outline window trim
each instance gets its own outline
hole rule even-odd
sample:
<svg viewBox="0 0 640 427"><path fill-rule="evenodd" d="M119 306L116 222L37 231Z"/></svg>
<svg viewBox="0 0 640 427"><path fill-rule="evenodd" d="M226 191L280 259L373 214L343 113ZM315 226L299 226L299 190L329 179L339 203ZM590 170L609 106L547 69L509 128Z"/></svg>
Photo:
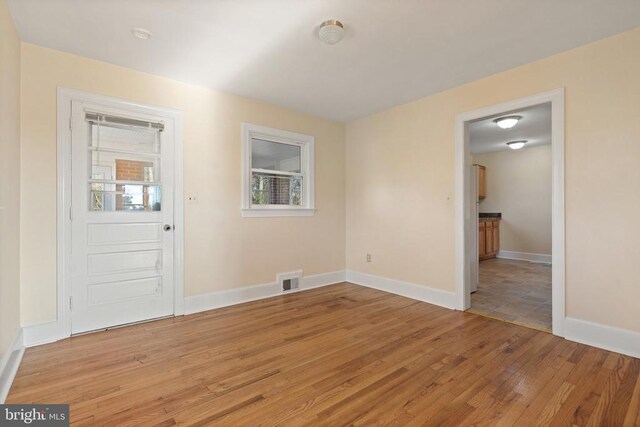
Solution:
<svg viewBox="0 0 640 427"><path fill-rule="evenodd" d="M315 214L315 182L314 166L315 138L310 135L288 131L247 123L241 123L242 141L242 201L241 212L243 217L276 217L311 216ZM251 142L253 138L280 143L301 146L301 174L303 178L303 203L299 207L288 205L255 205L251 204L252 162Z"/></svg>

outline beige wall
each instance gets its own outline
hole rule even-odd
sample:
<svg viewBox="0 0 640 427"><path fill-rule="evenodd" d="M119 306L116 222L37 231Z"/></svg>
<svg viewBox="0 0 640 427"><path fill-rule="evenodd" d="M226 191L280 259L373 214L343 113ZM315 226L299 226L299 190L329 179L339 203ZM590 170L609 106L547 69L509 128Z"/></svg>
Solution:
<svg viewBox="0 0 640 427"><path fill-rule="evenodd" d="M0 166L0 359L9 348L20 327L19 251L20 189L19 177L20 173L20 43L5 0L0 0Z"/></svg>
<svg viewBox="0 0 640 427"><path fill-rule="evenodd" d="M347 124L347 268L454 292L454 121L456 114L562 87L566 88L565 178L566 206L566 311L568 316L640 332L638 317L640 258L638 211L640 207L640 73L640 28L361 119ZM365 253L372 253L372 263L365 263Z"/></svg>
<svg viewBox="0 0 640 427"><path fill-rule="evenodd" d="M22 218L21 227L22 321L25 326L56 319L56 87L60 86L184 111L185 193L198 192L199 204L185 204L185 292L187 296L236 287L273 282L277 272L303 269L306 276L345 269L345 125L255 101L221 93L112 65L23 43L22 48ZM314 135L316 139L316 216L301 218L241 218L240 125L242 121Z"/></svg>
<svg viewBox="0 0 640 427"><path fill-rule="evenodd" d="M552 197L551 192L552 186L551 145L527 147L519 150L509 150L473 155L473 162L486 166L486 198L480 201L479 212L502 212L502 218L500 226L500 250L550 255L552 250L551 214Z"/></svg>

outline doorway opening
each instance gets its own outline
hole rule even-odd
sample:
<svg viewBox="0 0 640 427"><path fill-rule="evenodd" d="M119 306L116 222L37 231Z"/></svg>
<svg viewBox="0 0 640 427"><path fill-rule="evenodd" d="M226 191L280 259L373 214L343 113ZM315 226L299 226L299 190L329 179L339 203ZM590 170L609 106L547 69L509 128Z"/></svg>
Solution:
<svg viewBox="0 0 640 427"><path fill-rule="evenodd" d="M564 307L564 115L563 90L558 90L461 114L456 119L456 290L459 309L550 332L563 337Z"/></svg>
<svg viewBox="0 0 640 427"><path fill-rule="evenodd" d="M469 145L472 158L471 191L472 195L471 208L472 221L477 225L477 256L471 260L471 303L470 312L517 324L550 332L552 325L552 297L551 166L551 102L474 121L469 124Z"/></svg>

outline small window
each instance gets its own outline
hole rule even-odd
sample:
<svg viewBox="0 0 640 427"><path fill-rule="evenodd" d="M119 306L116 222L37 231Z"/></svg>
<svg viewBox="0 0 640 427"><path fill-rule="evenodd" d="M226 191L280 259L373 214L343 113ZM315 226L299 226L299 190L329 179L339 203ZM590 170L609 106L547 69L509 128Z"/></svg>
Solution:
<svg viewBox="0 0 640 427"><path fill-rule="evenodd" d="M90 124L88 145L89 153L88 160L89 177L88 188L90 200L88 209L93 212L111 212L115 211L138 212L161 211L161 193L160 170L161 159L160 132L157 128L137 126L127 126L113 122L114 117L110 115L108 123L105 115L87 112L86 119Z"/></svg>
<svg viewBox="0 0 640 427"><path fill-rule="evenodd" d="M314 203L313 162L314 140L312 136L290 132L249 124L242 124L243 142L243 217L260 216L309 216L314 214Z"/></svg>

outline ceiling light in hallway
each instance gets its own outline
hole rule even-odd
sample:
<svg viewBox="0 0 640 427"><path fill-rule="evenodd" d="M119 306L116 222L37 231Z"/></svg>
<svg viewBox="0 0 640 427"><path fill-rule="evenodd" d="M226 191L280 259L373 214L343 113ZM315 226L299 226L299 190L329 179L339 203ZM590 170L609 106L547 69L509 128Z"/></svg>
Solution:
<svg viewBox="0 0 640 427"><path fill-rule="evenodd" d="M506 145L508 145L509 148L516 150L523 148L524 146L528 141L526 140L519 140L515 141L507 142Z"/></svg>
<svg viewBox="0 0 640 427"><path fill-rule="evenodd" d="M505 129L509 129L515 126L522 117L520 116L512 115L514 116L507 116L495 119L494 121L500 128Z"/></svg>

